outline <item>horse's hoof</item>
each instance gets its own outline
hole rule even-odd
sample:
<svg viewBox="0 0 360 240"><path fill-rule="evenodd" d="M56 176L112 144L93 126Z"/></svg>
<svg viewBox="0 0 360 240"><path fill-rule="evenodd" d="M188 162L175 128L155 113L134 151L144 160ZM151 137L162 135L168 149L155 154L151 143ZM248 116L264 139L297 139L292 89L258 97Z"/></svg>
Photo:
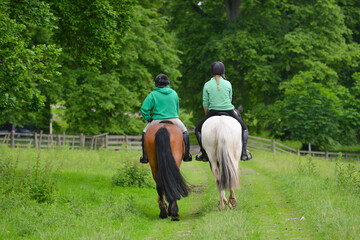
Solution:
<svg viewBox="0 0 360 240"><path fill-rule="evenodd" d="M171 217L171 221L179 221L180 220L180 216L178 214L177 216L173 216Z"/></svg>
<svg viewBox="0 0 360 240"><path fill-rule="evenodd" d="M237 204L236 200L234 201L230 200L229 203L229 208L231 209L235 209Z"/></svg>
<svg viewBox="0 0 360 240"><path fill-rule="evenodd" d="M166 214L161 214L158 216L162 219L168 218L168 215Z"/></svg>

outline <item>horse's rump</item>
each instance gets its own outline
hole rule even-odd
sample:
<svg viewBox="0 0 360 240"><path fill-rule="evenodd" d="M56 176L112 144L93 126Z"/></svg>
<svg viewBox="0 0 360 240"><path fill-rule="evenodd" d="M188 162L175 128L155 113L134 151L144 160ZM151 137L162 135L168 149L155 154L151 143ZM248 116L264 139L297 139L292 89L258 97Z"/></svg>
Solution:
<svg viewBox="0 0 360 240"><path fill-rule="evenodd" d="M242 129L240 123L235 119L229 116L213 116L205 121L202 127L202 144L209 158L214 176L219 183L222 189L228 189L240 186L239 185L238 166L241 154L241 148L242 144L241 133Z"/></svg>
<svg viewBox="0 0 360 240"><path fill-rule="evenodd" d="M183 156L184 152L183 135L180 129L174 124L165 122L153 125L147 131L145 137L145 149L152 171L154 180L155 180L158 186L164 189L166 199L169 201L179 200L181 196L186 197L188 194L189 189L181 174L179 169Z"/></svg>

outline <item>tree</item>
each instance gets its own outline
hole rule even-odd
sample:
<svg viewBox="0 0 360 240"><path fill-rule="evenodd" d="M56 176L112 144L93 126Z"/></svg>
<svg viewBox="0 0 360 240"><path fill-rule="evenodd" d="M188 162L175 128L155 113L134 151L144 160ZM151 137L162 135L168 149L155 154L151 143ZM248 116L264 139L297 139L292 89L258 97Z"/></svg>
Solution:
<svg viewBox="0 0 360 240"><path fill-rule="evenodd" d="M64 67L63 78L67 86L64 99L67 110L65 115L70 131L94 134L105 132L120 134L137 134L141 132L145 124L142 118L136 117L142 102L147 94L153 89L155 76L160 73L165 73L170 77L172 86L176 86L176 79L180 74L177 67L180 62L172 45L172 35L165 32L167 19L159 15L154 8L148 9L138 5L133 8L132 17L127 20L131 29L121 34L117 33L113 36L116 47L108 49L110 58L105 58L100 61L102 67L94 69L95 65L90 64L88 69L80 65L89 61L74 61L79 64L75 67ZM107 48L98 48L105 52ZM107 5L110 9L114 6ZM107 33L108 29L103 31Z"/></svg>
<svg viewBox="0 0 360 240"><path fill-rule="evenodd" d="M343 9L334 0L322 0L310 5L308 1L285 1L279 0L257 1L235 1L227 0L222 2L206 1L187 1L185 6L180 7L180 1L173 4L170 13L173 17L172 27L177 31L179 38L178 45L182 53L182 88L187 90L180 93L186 98L185 106L189 108L196 106L194 123L203 116L201 100L201 93L204 82L210 78L209 69L212 62L220 60L225 64L227 77L233 86L233 104L236 106L241 103L245 110L243 117L248 123L250 131L268 129L277 136L305 141L311 140L300 136L294 128L295 124L286 123L289 112L282 116L284 107L296 103L295 99L301 97L281 86L299 86L300 78L311 87L303 86L306 91L302 92L308 96L316 92L316 105L311 97L300 98L303 107L308 104L313 111L318 106L336 107L336 111L331 112L331 118L337 122L324 121L322 130L335 128L337 132L342 131L342 127L349 124L343 116L349 106L344 101L342 96L346 95L350 100L352 92L345 90L355 85L351 77L358 69L358 65L360 49L359 44L353 40L349 25L354 29L356 14L345 18ZM340 139L329 132L327 139L324 132L323 137L313 141L320 143L331 143ZM312 126L311 134L318 130L310 118L308 123L300 117L295 117L300 125ZM348 7L346 12L358 13L353 0L343 4ZM325 93L337 98L334 103L326 98ZM273 121L274 115L283 121L276 126ZM322 120L327 114L318 117Z"/></svg>
<svg viewBox="0 0 360 240"><path fill-rule="evenodd" d="M272 129L278 137L284 136L285 133L287 138L293 140L300 141L304 143L310 143L317 146L328 146L336 142L339 138L341 131L340 118L342 109L341 102L337 95L329 89L325 88L321 83L317 83L313 81L314 76L307 72L305 73L300 73L289 82L285 82L281 86L284 91L284 98L277 101L274 108L277 114L272 115Z"/></svg>
<svg viewBox="0 0 360 240"><path fill-rule="evenodd" d="M54 77L59 75L58 69L59 67L58 60L61 50L52 44L32 44L31 41L39 28L49 28L53 27L54 16L51 13L47 4L36 1L2 1L0 8L0 34L1 32L0 46L0 122L10 122L14 124L21 124L26 122L32 112L36 112L43 108L46 101L46 95L40 90L41 86L51 85L51 81ZM20 12L26 12L26 14L17 15Z"/></svg>

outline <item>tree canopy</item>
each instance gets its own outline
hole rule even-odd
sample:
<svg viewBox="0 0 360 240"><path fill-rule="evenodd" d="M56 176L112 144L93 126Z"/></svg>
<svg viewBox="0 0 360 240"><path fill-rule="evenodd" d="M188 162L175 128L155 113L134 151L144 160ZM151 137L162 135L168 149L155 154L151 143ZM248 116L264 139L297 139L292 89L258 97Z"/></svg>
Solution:
<svg viewBox="0 0 360 240"><path fill-rule="evenodd" d="M202 107L202 89L205 82L210 79L210 66L215 61L222 61L226 68L226 77L233 85L233 105L243 104L244 110L243 117L252 133L268 130L272 136L325 146L337 143L355 143L359 141L360 120L359 83L360 34L359 30L360 0L321 0L312 2L301 0L232 0L214 1L176 0L168 2L164 0L87 1L53 0L1 0L0 11L0 64L0 121L22 124L30 120L46 130L51 119L51 105L61 104L66 108L64 117L68 126L66 131L89 134L107 132L121 134L139 134L146 123L138 117L141 103L154 86L153 79L159 73L166 73L171 80L171 85L178 93L183 114L192 113L191 124L196 124L204 114Z"/></svg>

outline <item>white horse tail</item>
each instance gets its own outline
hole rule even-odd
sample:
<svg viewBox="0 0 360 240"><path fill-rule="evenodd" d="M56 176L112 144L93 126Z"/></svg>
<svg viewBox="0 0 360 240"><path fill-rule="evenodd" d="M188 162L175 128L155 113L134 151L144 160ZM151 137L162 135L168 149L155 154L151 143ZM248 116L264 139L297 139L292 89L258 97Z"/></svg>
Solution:
<svg viewBox="0 0 360 240"><path fill-rule="evenodd" d="M210 161L212 170L218 185L222 189L229 189L239 187L239 179L238 175L239 163L241 152L241 126L237 120L228 116L215 116L206 120L202 128L202 138L203 146L206 151Z"/></svg>
<svg viewBox="0 0 360 240"><path fill-rule="evenodd" d="M228 139L232 137L225 131L218 131L217 140L217 158L219 162L218 164L220 175L220 183L221 189L229 189L239 187L238 167L234 163L238 163L232 153L233 152L228 150L234 147L233 146L232 141Z"/></svg>

